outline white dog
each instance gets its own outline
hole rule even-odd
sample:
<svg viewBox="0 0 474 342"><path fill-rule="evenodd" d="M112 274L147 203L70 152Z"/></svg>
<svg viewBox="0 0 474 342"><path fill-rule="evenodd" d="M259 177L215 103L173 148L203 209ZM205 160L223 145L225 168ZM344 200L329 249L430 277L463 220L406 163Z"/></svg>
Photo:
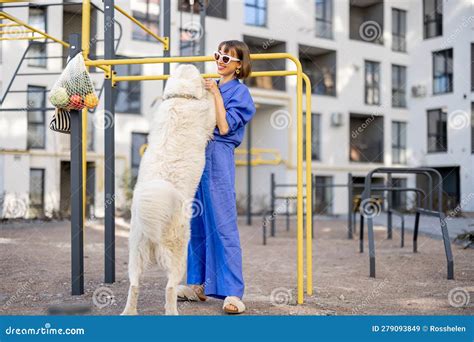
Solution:
<svg viewBox="0 0 474 342"><path fill-rule="evenodd" d="M197 68L192 65L180 65L170 76L164 91L163 101L154 119L149 136L149 144L143 156L133 197L131 212L131 228L129 240L129 275L130 285L127 303L122 315L137 315L137 303L139 291L139 279L147 265L157 263L166 270L168 278L165 309L166 315L177 315L177 286L182 279L186 268L187 248L190 235L190 220L189 209L191 205L205 165L205 149L216 125L215 105L210 94L204 87L204 82Z"/></svg>

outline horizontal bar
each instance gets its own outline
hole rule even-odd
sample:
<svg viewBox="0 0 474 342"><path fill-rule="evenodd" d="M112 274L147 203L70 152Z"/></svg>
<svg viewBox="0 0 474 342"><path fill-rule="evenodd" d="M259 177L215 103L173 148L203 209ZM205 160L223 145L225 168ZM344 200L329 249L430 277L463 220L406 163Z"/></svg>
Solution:
<svg viewBox="0 0 474 342"><path fill-rule="evenodd" d="M120 7L114 4L114 8L120 12L122 14L129 19L147 33L153 37L160 42L164 44L164 50L169 50L169 42L167 37L161 37L156 34L143 24Z"/></svg>
<svg viewBox="0 0 474 342"><path fill-rule="evenodd" d="M297 199L297 195L293 195L295 196L275 196L274 199L283 199L285 200L292 199L296 200ZM303 194L303 199L306 198L305 194L304 196Z"/></svg>
<svg viewBox="0 0 474 342"><path fill-rule="evenodd" d="M32 33L35 31L31 30L13 30L11 31L0 31L0 35L5 34L19 34L28 33Z"/></svg>
<svg viewBox="0 0 474 342"><path fill-rule="evenodd" d="M117 82L124 81L136 81L167 80L169 77L169 75L137 75L135 76L113 76L113 80ZM296 75L296 71L257 71L251 73L250 77L273 76L287 76ZM202 78L220 78L220 74L202 74Z"/></svg>
<svg viewBox="0 0 474 342"><path fill-rule="evenodd" d="M415 210L420 213L423 214L430 216L440 217L440 215L441 215L439 211L435 211L422 208L416 208Z"/></svg>
<svg viewBox="0 0 474 342"><path fill-rule="evenodd" d="M4 41L11 40L17 41L18 40L34 40L45 39L49 39L43 36L32 36L30 37L18 37L6 38L0 37L0 40Z"/></svg>
<svg viewBox="0 0 474 342"><path fill-rule="evenodd" d="M0 108L0 112L8 112L13 111L11 112L20 111L51 111L57 109L53 107L43 108L29 108L25 107L23 108Z"/></svg>
<svg viewBox="0 0 474 342"><path fill-rule="evenodd" d="M206 62L215 61L213 56L180 56L178 57L167 57L145 58L119 59L105 60L107 59L85 61L87 66L112 65L142 64L151 64L174 63ZM290 54L286 53L270 53L266 54L251 54L250 57L252 60L275 59L289 59L295 62L296 58ZM295 76L297 71L294 71Z"/></svg>
<svg viewBox="0 0 474 342"><path fill-rule="evenodd" d="M0 27L17 27L22 25L15 23L11 23L13 24L0 24Z"/></svg>

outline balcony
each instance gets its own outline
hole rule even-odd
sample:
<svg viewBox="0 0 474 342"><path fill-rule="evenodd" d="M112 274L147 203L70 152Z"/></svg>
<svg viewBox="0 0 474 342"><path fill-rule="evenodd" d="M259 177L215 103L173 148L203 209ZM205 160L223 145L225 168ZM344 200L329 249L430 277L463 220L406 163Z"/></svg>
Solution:
<svg viewBox="0 0 474 342"><path fill-rule="evenodd" d="M350 39L362 41L370 43L383 45L383 33L384 21L383 17L384 9L384 5L383 0L350 0Z"/></svg>
<svg viewBox="0 0 474 342"><path fill-rule="evenodd" d="M308 76L310 78L312 87L312 93L314 94L332 96L336 96L336 52L337 51L303 45L299 45L299 58L302 64L303 70Z"/></svg>

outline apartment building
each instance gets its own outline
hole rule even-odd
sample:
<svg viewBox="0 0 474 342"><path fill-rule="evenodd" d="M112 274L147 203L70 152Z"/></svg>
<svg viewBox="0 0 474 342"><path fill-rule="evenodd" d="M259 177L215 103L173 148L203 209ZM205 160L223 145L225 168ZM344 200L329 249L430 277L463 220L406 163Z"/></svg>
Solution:
<svg viewBox="0 0 474 342"><path fill-rule="evenodd" d="M202 42L199 38L203 33L206 54L211 54L221 40L240 39L245 41L253 53L288 52L298 57L312 84L312 169L318 185L326 185L316 192L316 211L335 215L347 213L347 188L330 188L328 185L346 183L350 171L355 183L361 183L366 173L378 166L434 166L444 175L445 208L461 207L463 211L474 211L474 181L473 102L474 78L472 65L474 12L469 1L429 0L299 0L295 1L241 0L209 0L205 32L199 28L199 5L190 6L187 1L171 1L171 55L198 55ZM69 137L50 131L47 124L52 113L46 94L63 68L65 51L60 45L34 41L4 102L0 114L0 191L3 195L3 217L30 217L60 213L67 215L69 206ZM260 165L252 168L252 211L257 212L268 204L271 171L275 173L277 181L291 183L296 181L296 77L263 77L247 80L258 110L240 148L245 148L250 134L253 147L277 150L285 161L278 165ZM116 208L126 206L126 185L138 170L141 147L146 141L150 120L160 102L162 83L156 80L138 83L128 82L119 83L116 94ZM103 125L108 118L100 107L88 119L87 214L102 217L104 208ZM81 5L17 7L4 10L63 40L81 28ZM158 56L163 54L162 46L117 13L116 18L117 55L125 57ZM159 34L161 29L159 0L123 1L117 3ZM24 41L2 41L0 72L2 93L29 43ZM103 18L101 11L93 10L91 58L102 56ZM118 66L117 74L162 74L162 65ZM247 191L247 170L237 166L236 189L239 207L244 207ZM254 61L254 70L281 70L294 68L291 62L282 60ZM423 179L402 175L394 177L394 183L410 185L423 184ZM409 206L411 200L399 195L393 197L397 206ZM103 78L100 72L92 70L96 88L100 89ZM214 72L214 64L206 63L206 71Z"/></svg>

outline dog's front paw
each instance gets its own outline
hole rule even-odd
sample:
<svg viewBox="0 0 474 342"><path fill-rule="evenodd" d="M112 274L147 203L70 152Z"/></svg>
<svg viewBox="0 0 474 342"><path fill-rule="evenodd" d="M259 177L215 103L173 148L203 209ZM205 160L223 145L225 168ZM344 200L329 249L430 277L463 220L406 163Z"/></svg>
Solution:
<svg viewBox="0 0 474 342"><path fill-rule="evenodd" d="M177 315L175 316L179 315L179 313L177 309L165 309L165 315L169 316L172 315Z"/></svg>
<svg viewBox="0 0 474 342"><path fill-rule="evenodd" d="M129 309L127 308L119 315L123 316L134 315L138 315L137 309L136 308L134 309Z"/></svg>

